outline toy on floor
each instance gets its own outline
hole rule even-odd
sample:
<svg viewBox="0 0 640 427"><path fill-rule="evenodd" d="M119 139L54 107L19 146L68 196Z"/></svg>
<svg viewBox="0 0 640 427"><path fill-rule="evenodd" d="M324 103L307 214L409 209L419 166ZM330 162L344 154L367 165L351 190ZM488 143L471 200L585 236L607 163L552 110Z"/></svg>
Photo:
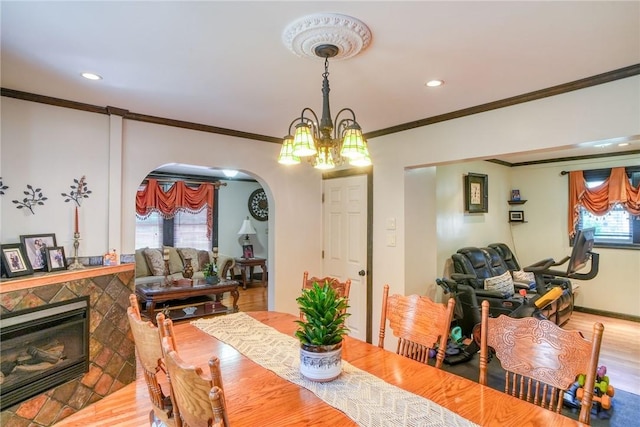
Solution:
<svg viewBox="0 0 640 427"><path fill-rule="evenodd" d="M612 408L612 398L615 392L614 388L609 384L609 378L606 374L607 368L603 365L596 370L596 377L594 389L593 404L592 411L600 418L604 418L608 417L607 411ZM581 400L584 393L584 384L586 377L584 374L580 374L577 381L565 394L564 401L565 405L575 408L579 408L581 404Z"/></svg>

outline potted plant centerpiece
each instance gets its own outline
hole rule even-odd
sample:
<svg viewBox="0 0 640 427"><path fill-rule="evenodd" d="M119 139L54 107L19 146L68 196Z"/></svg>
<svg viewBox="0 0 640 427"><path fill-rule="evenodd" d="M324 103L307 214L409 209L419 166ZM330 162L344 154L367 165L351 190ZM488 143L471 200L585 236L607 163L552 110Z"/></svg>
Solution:
<svg viewBox="0 0 640 427"><path fill-rule="evenodd" d="M345 320L349 315L345 310L349 308L347 298L340 297L332 287L326 282L322 287L315 281L312 288L303 290L302 295L296 299L302 316L301 320L297 320L298 328L295 334L300 341L300 370L302 375L310 380L321 382L331 381L339 376L341 372L342 362L341 355L343 338L349 331L345 326Z"/></svg>
<svg viewBox="0 0 640 427"><path fill-rule="evenodd" d="M206 282L210 284L216 284L220 281L219 280L217 269L217 265L214 263L209 263L205 264L203 268L203 274Z"/></svg>

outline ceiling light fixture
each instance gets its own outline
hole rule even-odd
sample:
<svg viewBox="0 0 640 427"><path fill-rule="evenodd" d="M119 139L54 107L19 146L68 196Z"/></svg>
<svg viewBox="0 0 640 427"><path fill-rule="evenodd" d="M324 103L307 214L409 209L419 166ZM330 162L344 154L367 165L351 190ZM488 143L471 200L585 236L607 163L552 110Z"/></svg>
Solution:
<svg viewBox="0 0 640 427"><path fill-rule="evenodd" d="M235 170L224 169L222 172L226 177L231 178L235 177L238 173L238 172L239 171Z"/></svg>
<svg viewBox="0 0 640 427"><path fill-rule="evenodd" d="M102 78L101 76L94 73L86 72L81 73L82 78L83 77L90 80L102 80Z"/></svg>
<svg viewBox="0 0 640 427"><path fill-rule="evenodd" d="M330 109L328 70L329 58L343 58L355 55L370 42L371 35L366 25L348 16L335 14L320 14L303 18L290 25L282 36L295 54L324 58L322 117L318 120L316 113L309 107L304 107L300 115L290 123L288 135L284 138L278 162L282 164L300 164L300 157L309 157L310 164L319 169L330 169L347 162L354 166L367 166L371 164L371 159L366 142L353 110L349 108L342 108L332 121ZM291 134L295 124L295 132Z"/></svg>
<svg viewBox="0 0 640 427"><path fill-rule="evenodd" d="M440 86L444 84L444 81L442 80L431 80L426 83L426 86L431 87L436 87Z"/></svg>

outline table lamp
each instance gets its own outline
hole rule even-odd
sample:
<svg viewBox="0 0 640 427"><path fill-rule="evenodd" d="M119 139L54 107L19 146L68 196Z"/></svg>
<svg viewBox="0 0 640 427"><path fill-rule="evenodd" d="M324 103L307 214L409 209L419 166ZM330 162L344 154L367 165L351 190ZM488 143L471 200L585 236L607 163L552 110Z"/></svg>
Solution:
<svg viewBox="0 0 640 427"><path fill-rule="evenodd" d="M241 235L244 234L245 236L243 241L243 245L248 244L250 244L250 240L249 235L252 234L256 234L256 230L253 227L249 219L249 217L247 217L243 222L241 227L237 234Z"/></svg>

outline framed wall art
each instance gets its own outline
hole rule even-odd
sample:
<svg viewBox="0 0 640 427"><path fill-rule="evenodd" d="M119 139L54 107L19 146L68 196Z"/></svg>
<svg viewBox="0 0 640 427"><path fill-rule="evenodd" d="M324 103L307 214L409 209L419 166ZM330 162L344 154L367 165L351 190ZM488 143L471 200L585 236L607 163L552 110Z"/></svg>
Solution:
<svg viewBox="0 0 640 427"><path fill-rule="evenodd" d="M45 249L48 247L53 247L57 246L55 234L51 233L46 234L24 235L20 235L20 240L23 245L28 258L34 271L45 270L47 266L46 259L46 253Z"/></svg>
<svg viewBox="0 0 640 427"><path fill-rule="evenodd" d="M5 244L0 247L3 269L7 277L10 278L25 275L33 274L33 270L29 260L25 252L23 243L16 243L14 244Z"/></svg>
<svg viewBox="0 0 640 427"><path fill-rule="evenodd" d="M465 211L472 213L488 213L488 176L483 174L469 173L464 178L465 204Z"/></svg>
<svg viewBox="0 0 640 427"><path fill-rule="evenodd" d="M63 247L58 246L46 247L46 258L47 268L49 272L62 270L66 270L67 266L67 263Z"/></svg>

